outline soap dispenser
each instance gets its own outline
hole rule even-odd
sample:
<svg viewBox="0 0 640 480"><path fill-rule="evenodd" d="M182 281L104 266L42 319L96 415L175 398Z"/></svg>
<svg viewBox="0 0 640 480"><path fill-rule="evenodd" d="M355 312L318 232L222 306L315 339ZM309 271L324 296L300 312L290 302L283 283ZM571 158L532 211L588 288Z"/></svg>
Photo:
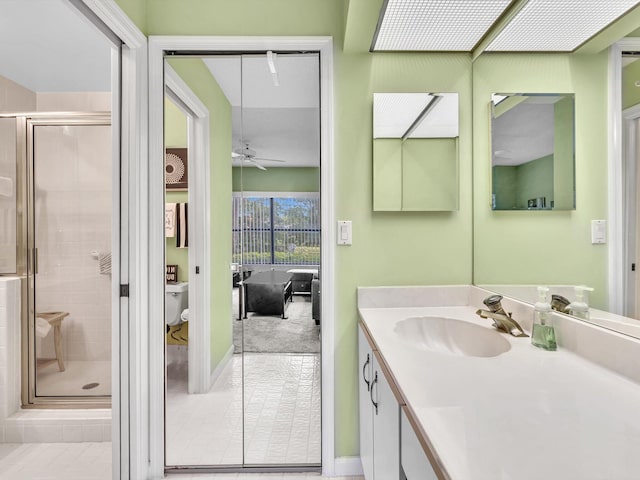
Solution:
<svg viewBox="0 0 640 480"><path fill-rule="evenodd" d="M534 318L531 339L533 345L539 348L553 351L557 349L554 327L551 323L551 307L548 300L549 287L538 286L537 290L538 294L538 300L534 306Z"/></svg>
<svg viewBox="0 0 640 480"><path fill-rule="evenodd" d="M583 286L574 286L575 296L575 301L569 304L568 309L570 314L579 318L585 319L589 319L589 293L595 289L589 287Z"/></svg>

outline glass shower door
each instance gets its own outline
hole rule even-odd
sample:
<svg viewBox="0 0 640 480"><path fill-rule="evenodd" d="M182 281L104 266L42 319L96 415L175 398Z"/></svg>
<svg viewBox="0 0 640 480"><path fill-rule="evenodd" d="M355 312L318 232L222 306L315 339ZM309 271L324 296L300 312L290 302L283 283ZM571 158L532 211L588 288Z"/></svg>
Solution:
<svg viewBox="0 0 640 480"><path fill-rule="evenodd" d="M29 120L28 127L31 213L30 257L32 276L29 328L31 393L33 397L107 397L111 395L111 254L112 222L112 137L109 117L92 116Z"/></svg>

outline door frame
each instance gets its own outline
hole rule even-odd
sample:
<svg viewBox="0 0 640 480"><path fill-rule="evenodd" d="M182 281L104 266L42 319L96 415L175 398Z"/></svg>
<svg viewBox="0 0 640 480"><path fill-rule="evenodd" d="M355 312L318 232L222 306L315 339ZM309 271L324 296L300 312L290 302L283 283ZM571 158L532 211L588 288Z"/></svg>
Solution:
<svg viewBox="0 0 640 480"><path fill-rule="evenodd" d="M608 265L608 310L613 313L632 316L631 305L635 305L635 272L631 272L631 264L635 259L635 246L631 252L630 235L636 234L624 228L632 211L636 210L635 200L636 196L636 183L627 178L628 174L635 171L635 165L630 165L625 152L629 146L622 143L629 140L625 132L631 119L626 117L622 110L622 52L640 50L640 38L625 38L612 45L609 49L609 79L608 136L609 140L608 173L609 260Z"/></svg>
<svg viewBox="0 0 640 480"><path fill-rule="evenodd" d="M639 171L637 159L640 152L640 138L638 134L638 128L640 117L640 104L626 109L622 111L623 124L622 133L623 153L623 166L625 181L624 212L626 229L626 233L623 237L624 244L625 272L624 279L625 293L623 314L628 317L638 318L639 297L638 292L638 283L634 272L631 268L631 263L637 263L639 243L636 239L638 228L638 214L640 210L638 206L638 175Z"/></svg>
<svg viewBox="0 0 640 480"><path fill-rule="evenodd" d="M210 116L207 108L175 71L169 65L165 65L165 93L185 115L187 119L187 144L189 155L190 174L188 180L188 197L189 207L188 211L189 245L188 257L189 267L189 289L188 293L189 317L188 378L188 394L207 393L211 385L211 348L210 337L211 325L209 319L211 318L210 303L206 299L211 287L211 278L209 274L196 274L194 266L207 266L211 264L210 218L207 214L210 203L210 188L208 180L210 176L210 135Z"/></svg>
<svg viewBox="0 0 640 480"><path fill-rule="evenodd" d="M194 36L149 36L149 210L147 215L149 222L149 318L163 318L164 293L163 248L164 211L163 204L163 164L157 160L163 158L163 117L164 81L163 77L164 55L165 51L182 52L237 52L274 50L279 51L317 51L320 55L321 121L321 240L322 250L321 269L322 353L321 357L322 381L322 467L324 475L333 475L335 470L334 405L335 380L334 367L335 340L334 336L335 296L334 266L335 260L334 168L333 113L333 37L290 37ZM164 335L162 325L158 322L150 329L149 362L150 467L150 473L155 478L164 476Z"/></svg>
<svg viewBox="0 0 640 480"><path fill-rule="evenodd" d="M65 0L69 5L79 11L81 17L101 30L105 35L119 39L121 43L119 59L120 79L112 91L119 92L113 100L112 125L119 125L120 140L113 150L120 152L120 162L114 169L114 186L118 185L120 194L114 201L114 208L120 212L120 229L114 232L112 243L112 463L112 479L143 478L148 477L148 416L146 410L148 391L144 386L148 347L145 320L148 316L148 297L146 281L148 265L146 254L147 231L139 220L145 217L148 202L147 155L148 118L147 75L147 39L114 0ZM128 285L128 297L120 285ZM119 119L114 119L115 111L119 111Z"/></svg>

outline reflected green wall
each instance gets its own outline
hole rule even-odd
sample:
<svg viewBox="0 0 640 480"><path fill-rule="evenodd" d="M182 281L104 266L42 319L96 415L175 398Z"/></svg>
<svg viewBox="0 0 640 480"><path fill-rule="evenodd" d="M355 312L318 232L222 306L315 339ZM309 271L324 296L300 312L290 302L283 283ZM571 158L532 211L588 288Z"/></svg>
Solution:
<svg viewBox="0 0 640 480"><path fill-rule="evenodd" d="M252 167L245 168L233 167L233 191L238 192L242 190L246 191L269 192L320 192L320 169L315 167L302 167L298 168L286 167L269 168L265 171Z"/></svg>
<svg viewBox="0 0 640 480"><path fill-rule="evenodd" d="M554 144L553 167L553 191L554 209L566 209L570 210L575 208L574 198L575 190L575 101L573 97L567 96L554 104Z"/></svg>
<svg viewBox="0 0 640 480"><path fill-rule="evenodd" d="M186 58L175 58L168 61L171 66L198 97L208 109L210 117L210 184L211 258L210 270L211 286L210 298L211 312L211 371L215 369L232 346L231 288L232 284L230 271L231 253L231 189L232 179L229 155L231 151L231 107L225 96L205 65L200 59Z"/></svg>
<svg viewBox="0 0 640 480"><path fill-rule="evenodd" d="M590 220L607 218L607 58L605 53L595 55L545 54L532 55L518 54L494 54L481 56L474 64L474 281L479 284L585 284L593 287L592 304L599 307L607 307L607 245L591 245ZM575 139L576 211L491 211L490 132L490 100L492 92L575 92Z"/></svg>
<svg viewBox="0 0 640 480"><path fill-rule="evenodd" d="M554 172L554 155L548 156L515 166L498 166L492 167L493 178L492 182L493 192L496 196L496 210L527 209L529 199L541 197L546 197L547 207L554 198L553 184Z"/></svg>
<svg viewBox="0 0 640 480"><path fill-rule="evenodd" d="M171 100L165 97L165 115L164 119L165 131L165 146L169 148L187 148L187 121L186 117ZM178 267L178 281L184 282L188 281L188 248L176 248L176 237L166 238L165 251L166 264L172 265L177 263ZM165 198L166 203L183 203L188 202L188 192L184 192L166 191Z"/></svg>

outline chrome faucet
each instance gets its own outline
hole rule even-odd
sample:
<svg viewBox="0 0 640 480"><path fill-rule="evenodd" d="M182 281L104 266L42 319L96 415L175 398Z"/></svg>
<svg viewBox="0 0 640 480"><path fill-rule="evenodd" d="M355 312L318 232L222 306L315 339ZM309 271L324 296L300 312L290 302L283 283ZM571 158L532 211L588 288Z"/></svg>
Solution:
<svg viewBox="0 0 640 480"><path fill-rule="evenodd" d="M502 296L500 295L493 295L486 298L483 302L488 308L489 310L477 309L476 314L483 318L489 318L493 320L493 326L499 330L510 334L516 337L528 337L519 324L512 318L511 313L505 312L501 304Z"/></svg>
<svg viewBox="0 0 640 480"><path fill-rule="evenodd" d="M553 294L551 304L551 308L562 313L568 313L569 311L568 307L571 302L567 299L561 295Z"/></svg>

